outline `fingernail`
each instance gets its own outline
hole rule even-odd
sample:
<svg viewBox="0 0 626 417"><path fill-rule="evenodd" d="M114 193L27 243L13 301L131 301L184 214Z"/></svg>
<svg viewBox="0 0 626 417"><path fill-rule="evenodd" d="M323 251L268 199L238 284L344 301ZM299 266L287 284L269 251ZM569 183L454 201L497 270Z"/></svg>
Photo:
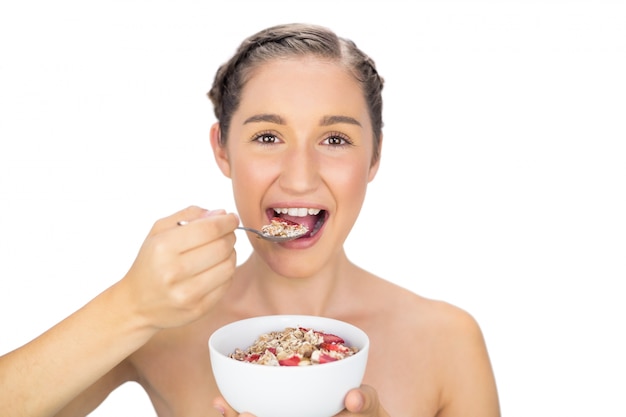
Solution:
<svg viewBox="0 0 626 417"><path fill-rule="evenodd" d="M214 408L222 415L225 415L225 410L221 406L215 405L214 404Z"/></svg>
<svg viewBox="0 0 626 417"><path fill-rule="evenodd" d="M358 412L362 410L364 404L364 400L363 396L359 391L359 395L357 397L358 399L356 405L356 410L354 411Z"/></svg>
<svg viewBox="0 0 626 417"><path fill-rule="evenodd" d="M212 209L214 210L209 210L204 213L204 216L207 217L213 215L221 214L225 214L227 212L223 209Z"/></svg>

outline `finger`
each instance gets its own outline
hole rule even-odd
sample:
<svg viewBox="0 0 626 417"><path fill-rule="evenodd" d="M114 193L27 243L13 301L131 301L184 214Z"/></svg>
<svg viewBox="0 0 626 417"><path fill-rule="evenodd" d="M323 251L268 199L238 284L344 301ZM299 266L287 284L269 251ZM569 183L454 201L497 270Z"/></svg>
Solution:
<svg viewBox="0 0 626 417"><path fill-rule="evenodd" d="M202 315L212 308L222 297L229 287L236 267L235 262L236 258L234 254L231 257L207 271L197 276L183 280L170 289L169 293L169 297L173 306L183 310L188 311L190 315Z"/></svg>
<svg viewBox="0 0 626 417"><path fill-rule="evenodd" d="M374 413L378 412L378 397L376 391L371 386L363 385L360 388L349 391L344 401L346 410L352 413L357 413L361 415L378 415Z"/></svg>
<svg viewBox="0 0 626 417"><path fill-rule="evenodd" d="M180 221L190 221L206 216L209 211L203 208L196 206L192 205L171 215L158 220L153 226L149 234L155 234L172 227Z"/></svg>
<svg viewBox="0 0 626 417"><path fill-rule="evenodd" d="M226 210L222 209L214 209L210 210L206 210L200 213L199 217L193 210L188 216L186 212L183 212L181 219L177 220L176 224L179 226L186 225L193 221L206 217L214 216L215 215L226 214Z"/></svg>
<svg viewBox="0 0 626 417"><path fill-rule="evenodd" d="M223 397L219 397L213 400L213 407L225 417L256 417L250 413L244 412L240 414L230 407Z"/></svg>
<svg viewBox="0 0 626 417"><path fill-rule="evenodd" d="M366 399L363 393L358 389L354 389L349 391L344 400L345 406L347 411L354 413L360 413L363 409L365 405Z"/></svg>
<svg viewBox="0 0 626 417"><path fill-rule="evenodd" d="M236 266L236 257L234 252L231 257L208 271L187 282L188 290L196 292L201 298L197 304L201 312L207 311L220 300L230 285Z"/></svg>
<svg viewBox="0 0 626 417"><path fill-rule="evenodd" d="M219 397L215 399L214 399L212 404L214 408L224 416L227 417L237 417L238 413L230 407L223 397Z"/></svg>
<svg viewBox="0 0 626 417"><path fill-rule="evenodd" d="M180 255L180 271L183 276L193 277L206 271L212 268L230 257L234 250L236 239L235 234L231 232L223 237L187 251Z"/></svg>
<svg viewBox="0 0 626 417"><path fill-rule="evenodd" d="M178 253L182 253L207 244L222 237L227 234L233 232L239 223L238 217L233 213L225 214L217 214L200 218L190 222L182 227L177 227L162 233L170 235Z"/></svg>
<svg viewBox="0 0 626 417"><path fill-rule="evenodd" d="M202 315L213 308L223 297L227 291L231 284L232 280L229 279L224 283L216 287L212 288L212 290L204 296L204 298L198 303L198 307L195 311L200 315Z"/></svg>

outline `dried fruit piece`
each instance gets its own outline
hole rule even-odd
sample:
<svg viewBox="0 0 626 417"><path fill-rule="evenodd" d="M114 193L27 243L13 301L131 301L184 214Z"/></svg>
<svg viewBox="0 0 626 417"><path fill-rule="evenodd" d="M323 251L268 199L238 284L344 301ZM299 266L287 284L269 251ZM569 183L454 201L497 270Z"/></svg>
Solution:
<svg viewBox="0 0 626 417"><path fill-rule="evenodd" d="M321 354L319 358L319 362L320 364L332 362L337 361L338 359L329 355L325 354Z"/></svg>
<svg viewBox="0 0 626 417"><path fill-rule="evenodd" d="M342 344L346 342L340 337L333 334L323 333L317 333L319 334L324 338L324 342L329 343L337 343Z"/></svg>
<svg viewBox="0 0 626 417"><path fill-rule="evenodd" d="M289 358L280 360L278 361L280 366L298 366L301 360L301 359L298 355L294 355L290 357Z"/></svg>

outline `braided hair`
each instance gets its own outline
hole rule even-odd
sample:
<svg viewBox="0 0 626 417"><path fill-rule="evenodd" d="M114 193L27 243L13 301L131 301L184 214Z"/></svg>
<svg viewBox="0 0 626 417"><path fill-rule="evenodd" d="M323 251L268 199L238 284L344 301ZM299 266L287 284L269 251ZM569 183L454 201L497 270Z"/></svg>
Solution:
<svg viewBox="0 0 626 417"><path fill-rule="evenodd" d="M382 134L382 90L384 81L377 71L374 61L357 47L353 41L339 37L329 29L316 25L293 23L274 26L263 30L249 37L242 42L231 59L219 67L208 95L214 107L214 114L219 122L221 133L220 141L223 146L226 142L233 113L237 110L241 97L242 88L253 70L261 64L274 59L304 56L311 55L339 63L345 66L360 84L369 110L374 140L374 151L372 163L378 161Z"/></svg>

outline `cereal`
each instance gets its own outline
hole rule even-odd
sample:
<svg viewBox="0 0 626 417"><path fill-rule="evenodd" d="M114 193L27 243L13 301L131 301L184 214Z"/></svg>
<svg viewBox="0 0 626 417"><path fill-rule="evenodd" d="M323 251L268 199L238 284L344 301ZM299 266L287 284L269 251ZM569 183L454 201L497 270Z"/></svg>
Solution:
<svg viewBox="0 0 626 417"><path fill-rule="evenodd" d="M306 234L308 230L307 226L285 219L278 217L273 217L269 224L262 226L261 230L263 234L268 236L281 237L289 237L300 236Z"/></svg>
<svg viewBox="0 0 626 417"><path fill-rule="evenodd" d="M283 331L275 331L261 335L251 346L244 350L238 348L230 354L231 358L241 361L272 366L301 366L321 364L336 361L353 355L358 352L358 348L346 346L344 340L340 337L335 335L301 327L296 328L288 327Z"/></svg>

